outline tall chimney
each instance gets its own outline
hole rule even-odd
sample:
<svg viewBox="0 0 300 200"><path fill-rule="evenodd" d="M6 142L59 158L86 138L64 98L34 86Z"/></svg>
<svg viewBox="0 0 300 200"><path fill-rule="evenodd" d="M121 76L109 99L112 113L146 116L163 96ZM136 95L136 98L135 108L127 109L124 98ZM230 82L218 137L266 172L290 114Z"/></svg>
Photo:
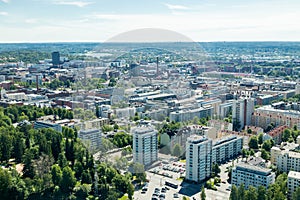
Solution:
<svg viewBox="0 0 300 200"><path fill-rule="evenodd" d="M159 71L159 67L158 69L159 65L159 57L156 57L156 63L157 67L156 72L157 77L159 74L158 75Z"/></svg>

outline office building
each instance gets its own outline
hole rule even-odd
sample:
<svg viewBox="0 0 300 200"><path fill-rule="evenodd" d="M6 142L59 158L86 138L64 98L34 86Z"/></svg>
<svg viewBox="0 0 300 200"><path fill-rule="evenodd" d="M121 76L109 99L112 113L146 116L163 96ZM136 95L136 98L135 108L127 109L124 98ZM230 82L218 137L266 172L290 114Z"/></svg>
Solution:
<svg viewBox="0 0 300 200"><path fill-rule="evenodd" d="M212 140L209 139L204 136L195 135L191 135L187 140L186 147L186 179L190 181L199 182L203 181L211 176L211 167L212 145Z"/></svg>
<svg viewBox="0 0 300 200"><path fill-rule="evenodd" d="M288 192L288 199L292 199L293 194L297 189L298 188L300 187L300 172L292 171L291 170L288 174L287 186Z"/></svg>
<svg viewBox="0 0 300 200"><path fill-rule="evenodd" d="M133 139L133 161L136 162L140 163L147 166L150 165L157 160L158 156L158 141L157 136L158 138L158 133L156 129L151 125L148 123L144 122L140 122L138 126L132 129Z"/></svg>
<svg viewBox="0 0 300 200"><path fill-rule="evenodd" d="M60 63L60 53L58 52L52 52L52 65L54 66L58 66Z"/></svg>
<svg viewBox="0 0 300 200"><path fill-rule="evenodd" d="M245 188L245 189L249 189L249 185L257 188L260 186L264 186L266 189L267 187L275 182L275 173L270 169L259 167L244 163L239 163L232 169L232 173L231 180L232 185L236 185L238 187L242 184L244 184Z"/></svg>

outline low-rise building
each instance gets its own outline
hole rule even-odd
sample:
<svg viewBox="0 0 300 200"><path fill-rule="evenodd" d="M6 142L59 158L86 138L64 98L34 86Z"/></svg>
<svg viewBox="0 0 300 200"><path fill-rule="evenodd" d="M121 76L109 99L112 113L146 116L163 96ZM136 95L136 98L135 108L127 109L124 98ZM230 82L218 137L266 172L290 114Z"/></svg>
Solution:
<svg viewBox="0 0 300 200"><path fill-rule="evenodd" d="M62 132L62 126L59 124L49 121L38 121L34 122L34 129L47 128L51 128L59 132Z"/></svg>
<svg viewBox="0 0 300 200"><path fill-rule="evenodd" d="M286 128L289 128L285 125L281 126L275 128L267 133L266 134L264 137L264 140L273 139L276 145L277 144L281 144L282 140L283 133Z"/></svg>
<svg viewBox="0 0 300 200"><path fill-rule="evenodd" d="M270 160L272 164L276 164L277 162L277 158L281 153L288 152L291 150L292 150L296 149L299 145L300 144L292 143L282 143L282 145L278 146L273 146L271 149L271 155Z"/></svg>
<svg viewBox="0 0 300 200"><path fill-rule="evenodd" d="M171 112L170 115L170 121L181 122L194 120L193 119L196 117L200 119L201 118L212 117L213 109L213 107L209 106L205 107L202 107L194 109L185 109L177 111Z"/></svg>
<svg viewBox="0 0 300 200"><path fill-rule="evenodd" d="M245 187L245 189L248 189L250 185L251 186L258 188L260 186L262 186L266 188L275 182L275 173L270 169L259 167L244 163L238 163L232 170L232 175L231 177L232 185L236 185L238 188L242 183Z"/></svg>

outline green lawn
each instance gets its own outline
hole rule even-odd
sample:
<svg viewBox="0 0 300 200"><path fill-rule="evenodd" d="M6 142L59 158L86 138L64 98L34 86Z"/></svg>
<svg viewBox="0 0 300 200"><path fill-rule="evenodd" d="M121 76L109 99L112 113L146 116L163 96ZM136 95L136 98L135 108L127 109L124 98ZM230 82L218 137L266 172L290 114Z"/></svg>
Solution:
<svg viewBox="0 0 300 200"><path fill-rule="evenodd" d="M129 200L128 196L127 195L126 193L124 196L118 199L119 200Z"/></svg>

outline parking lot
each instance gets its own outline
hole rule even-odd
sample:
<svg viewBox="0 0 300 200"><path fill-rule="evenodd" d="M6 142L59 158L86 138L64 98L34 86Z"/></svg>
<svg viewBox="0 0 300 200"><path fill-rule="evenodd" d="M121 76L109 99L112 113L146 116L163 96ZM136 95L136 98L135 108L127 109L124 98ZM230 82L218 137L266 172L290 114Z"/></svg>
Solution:
<svg viewBox="0 0 300 200"><path fill-rule="evenodd" d="M182 199L184 195L188 197L192 200L201 200L200 194L202 186L205 183L200 184L196 184L192 183L182 182L182 178L179 177L185 177L185 163L179 162L172 162L167 164L162 164L159 166L151 169L146 172L149 182L147 186L147 191L138 190L134 194L134 198L142 200L160 199L158 200L165 199L167 200L172 199ZM207 200L220 200L229 199L231 185L227 182L228 176L228 169L232 164L231 161L220 166L221 172L220 174L221 182L220 184L216 185L217 191L208 189L205 189L206 197ZM178 188L176 189L165 185L166 180L167 181L178 185ZM162 188L169 188L166 190Z"/></svg>

